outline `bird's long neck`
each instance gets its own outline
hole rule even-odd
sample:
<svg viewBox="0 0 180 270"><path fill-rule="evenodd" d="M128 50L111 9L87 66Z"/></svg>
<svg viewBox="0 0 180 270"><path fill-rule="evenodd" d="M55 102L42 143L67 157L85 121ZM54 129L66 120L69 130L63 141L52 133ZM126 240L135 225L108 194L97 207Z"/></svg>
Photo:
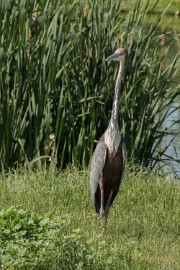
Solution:
<svg viewBox="0 0 180 270"><path fill-rule="evenodd" d="M118 73L117 79L116 80L114 96L112 108L111 118L110 120L110 124L118 125L118 106L119 96L121 88L122 82L122 78L124 67L125 58L124 59L124 56L120 62Z"/></svg>
<svg viewBox="0 0 180 270"><path fill-rule="evenodd" d="M118 101L121 87L123 71L124 67L124 57L123 57L120 63L119 67L118 74L115 86L115 90L113 103L111 117L108 128L107 129L105 133L105 142L107 146L110 153L116 152L119 146L121 140L121 136L119 132L118 119Z"/></svg>

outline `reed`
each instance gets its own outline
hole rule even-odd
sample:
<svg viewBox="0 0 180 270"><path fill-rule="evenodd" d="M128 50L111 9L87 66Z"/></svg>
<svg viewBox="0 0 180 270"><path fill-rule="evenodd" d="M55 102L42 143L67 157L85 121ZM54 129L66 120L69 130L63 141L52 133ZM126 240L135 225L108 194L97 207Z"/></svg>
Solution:
<svg viewBox="0 0 180 270"><path fill-rule="evenodd" d="M160 41L161 37L156 31L163 15L158 15L156 21L150 25L146 25L146 12L149 4L141 8L137 0L135 7L127 14L119 13L123 1L67 1L39 1L9 0L0 2L0 44L0 140L0 170L16 167L20 164L32 162L41 165L43 161L54 164L64 168L68 162L77 165L88 165L96 141L106 128L110 115L114 85L116 74L116 65L107 65L104 60L116 47L123 46L128 47L128 57L124 85L119 106L120 110L120 127L126 135L126 140L128 157L147 166L154 166L157 161L161 160L165 149L158 151L158 147L165 136L171 134L175 137L170 129L163 129L162 124L172 111L170 109L178 94L179 86L174 86L175 76L178 65L178 55L170 65L163 67L164 59L174 38L168 33L170 38L162 53L160 53L161 46Z"/></svg>

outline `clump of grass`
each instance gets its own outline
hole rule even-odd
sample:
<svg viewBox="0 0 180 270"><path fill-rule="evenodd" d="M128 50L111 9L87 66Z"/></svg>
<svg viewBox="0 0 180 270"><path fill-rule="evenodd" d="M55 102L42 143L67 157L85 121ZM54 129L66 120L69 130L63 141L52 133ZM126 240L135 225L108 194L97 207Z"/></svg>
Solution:
<svg viewBox="0 0 180 270"><path fill-rule="evenodd" d="M171 129L162 129L162 124L170 114L170 108L178 94L179 87L170 85L170 81L174 81L178 60L178 56L165 68L161 67L173 39L172 36L161 56L160 51L160 36L155 33L163 15L159 15L153 24L147 26L145 18L148 8L148 2L142 8L138 0L132 10L126 15L120 13L122 1L71 1L39 1L9 0L1 1L0 18L2 22L0 26L0 37L1 41L0 54L0 107L0 170L16 167L28 161L42 159L49 163L49 155L60 168L64 168L68 163L88 165L93 151L95 142L104 131L109 119L117 67L112 65L108 66L104 60L106 56L120 46L128 47L128 56L124 86L120 103L120 128L125 132L128 153L128 157L147 166L151 166L161 159L165 150L158 151L158 146L166 134L172 134ZM52 146L50 136L54 132L54 145ZM37 9L37 2L41 3Z"/></svg>
<svg viewBox="0 0 180 270"><path fill-rule="evenodd" d="M80 248L83 254L76 248L70 239L67 251L65 242L64 256L77 250L77 259L80 264L85 257L86 269L170 269L177 270L179 263L179 212L178 212L180 200L179 191L179 183L174 182L170 179L164 178L144 169L140 169L132 166L127 166L123 183L116 199L110 210L108 222L104 235L102 228L102 223L99 217L95 214L90 197L89 186L89 172L86 168L80 171L72 167L68 167L64 172L52 172L48 171L34 172L30 170L16 171L5 176L1 175L0 188L0 209L8 208L14 205L21 205L21 209L33 212L36 217L43 220L47 216L59 218L64 217L63 229L60 221L61 231L63 235L71 235L75 231L75 242ZM53 253L49 254L47 248L50 269L62 269L60 261ZM68 261L66 265L67 269L73 269L73 262ZM57 239L55 251L60 248L60 243ZM51 245L55 241L50 239Z"/></svg>

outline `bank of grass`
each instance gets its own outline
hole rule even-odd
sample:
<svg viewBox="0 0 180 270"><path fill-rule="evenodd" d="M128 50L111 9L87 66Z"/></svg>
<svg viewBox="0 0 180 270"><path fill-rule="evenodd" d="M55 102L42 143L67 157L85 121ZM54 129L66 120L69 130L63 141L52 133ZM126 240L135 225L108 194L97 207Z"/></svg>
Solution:
<svg viewBox="0 0 180 270"><path fill-rule="evenodd" d="M167 9L166 13L165 11L165 16L163 16L161 21L160 26L164 29L169 28L173 28L173 31L175 31L179 32L179 26L180 6L180 0L173 0L172 2L168 0L159 0L158 2L157 1L153 0L154 1L149 1L147 13L148 13L148 15L147 19L148 23L153 23L157 14L161 14ZM129 0L125 0L127 1L123 1L121 6L121 10L128 13L135 6L136 2L137 1ZM140 5L143 6L145 5L147 1L140 1ZM158 3L155 8L154 10L153 8L156 2ZM177 36L177 34L178 33L174 32L174 35Z"/></svg>
<svg viewBox="0 0 180 270"><path fill-rule="evenodd" d="M158 13L162 13L167 7L169 4L169 7L166 13L169 14L171 14L178 15L180 11L180 0L171 0L173 1L165 0L158 0L160 1L155 0L151 0L150 2L149 0L149 4L148 9L150 13L157 1L157 4L155 10L153 10L153 13L157 12ZM132 9L133 5L135 5L135 2L132 0L127 0L123 2L122 8L124 8L127 12L127 10ZM140 1L140 5L143 5L147 3L147 1Z"/></svg>
<svg viewBox="0 0 180 270"><path fill-rule="evenodd" d="M103 233L101 222L94 212L90 198L89 185L89 172L87 169L79 170L70 167L62 172L51 172L43 171L34 173L28 170L24 170L6 175L1 175L0 188L0 209L6 209L12 206L16 206L20 205L21 208L32 212L37 216L45 216L48 214L55 217L65 217L65 222L66 232L78 232L78 249L77 244L63 253L65 255L75 252L73 249L86 253L83 255L76 255L76 267L74 258L66 262L66 267L61 265L62 261L53 259L54 254L47 249L48 255L48 264L42 266L42 268L34 268L29 265L27 269L157 269L179 269L180 261L179 253L180 249L179 239L180 226L179 207L180 203L179 184L167 178L158 176L146 171L127 168L121 189L110 211L108 222L105 232ZM83 256L89 261L84 265L80 261ZM61 247L56 243L55 253ZM25 269L27 268L10 268L13 269ZM69 238L67 238L69 245L71 245Z"/></svg>

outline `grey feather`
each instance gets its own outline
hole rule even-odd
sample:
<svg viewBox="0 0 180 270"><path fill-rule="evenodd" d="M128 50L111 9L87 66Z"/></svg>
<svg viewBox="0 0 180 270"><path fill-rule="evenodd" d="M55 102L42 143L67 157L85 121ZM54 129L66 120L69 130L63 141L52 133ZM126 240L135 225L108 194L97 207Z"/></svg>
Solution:
<svg viewBox="0 0 180 270"><path fill-rule="evenodd" d="M102 175L103 177L103 170L106 158L107 146L103 141L102 141L98 143L92 157L91 163L90 176L90 180L91 194L93 202L95 203L95 194L99 183L99 179Z"/></svg>

